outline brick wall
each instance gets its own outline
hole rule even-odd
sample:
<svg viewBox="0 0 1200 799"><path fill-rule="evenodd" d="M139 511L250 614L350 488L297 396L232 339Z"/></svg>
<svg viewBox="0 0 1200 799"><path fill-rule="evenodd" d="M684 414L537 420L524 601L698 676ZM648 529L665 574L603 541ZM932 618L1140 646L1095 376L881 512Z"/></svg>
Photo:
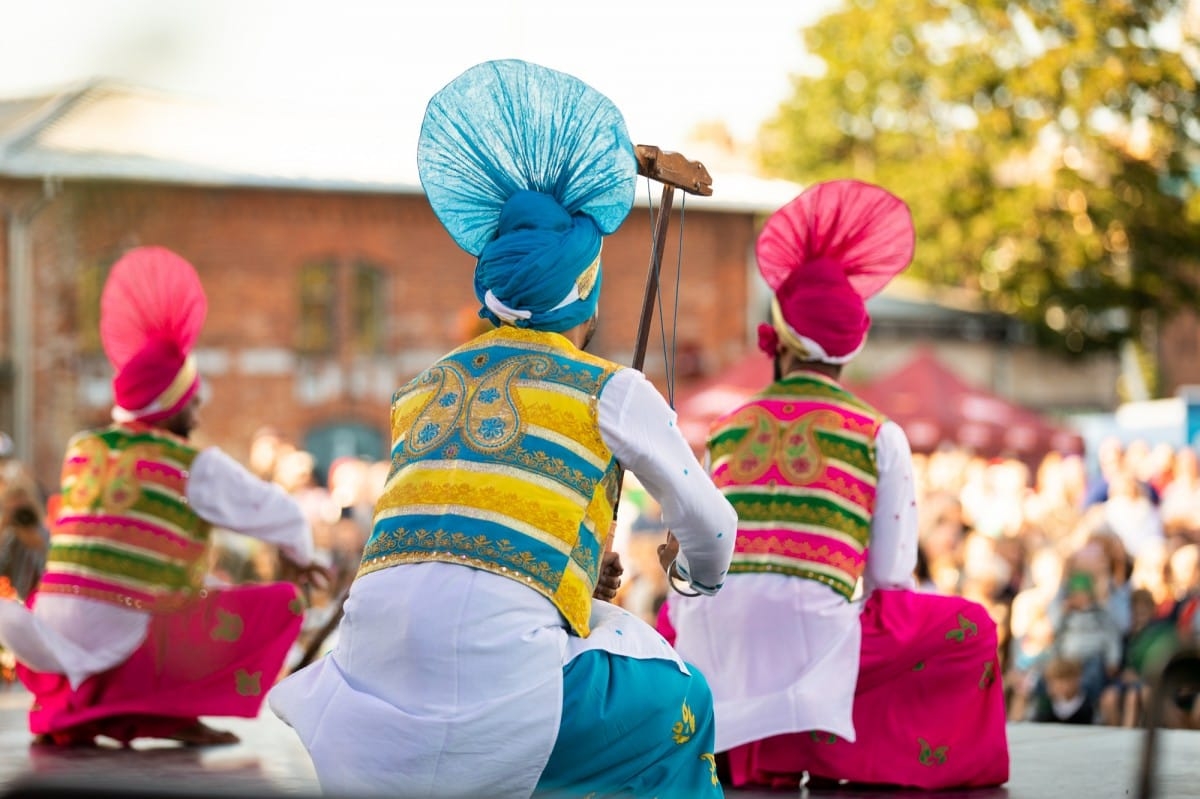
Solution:
<svg viewBox="0 0 1200 799"><path fill-rule="evenodd" d="M35 472L46 487L55 485L63 447L71 434L82 427L106 422L110 403L108 366L95 344L96 296L103 270L132 245L157 244L176 250L195 265L208 292L209 316L197 350L211 394L196 438L245 459L253 431L268 424L298 443L312 429L336 422L362 422L386 436L388 399L395 387L461 340L464 315L476 310L471 281L473 260L450 240L422 196L68 182L31 221L37 301L35 311ZM686 212L681 264L678 217L673 221L663 259L666 316L674 314L676 265L682 268L683 288L678 297L677 352L700 373L715 371L744 353L747 343L747 278L756 220L750 212L698 212L694 203ZM636 207L623 227L605 243L601 324L593 351L623 363L631 357L650 250L650 214ZM304 264L333 263L338 302L330 318L333 347L328 353L299 354L300 274ZM381 273L382 338L378 352L362 352L353 339L352 271L358 262L372 265ZM665 390L661 337L655 326L647 360L647 372ZM36 186L30 182L0 180L0 208ZM0 334L0 354L8 351L7 325Z"/></svg>

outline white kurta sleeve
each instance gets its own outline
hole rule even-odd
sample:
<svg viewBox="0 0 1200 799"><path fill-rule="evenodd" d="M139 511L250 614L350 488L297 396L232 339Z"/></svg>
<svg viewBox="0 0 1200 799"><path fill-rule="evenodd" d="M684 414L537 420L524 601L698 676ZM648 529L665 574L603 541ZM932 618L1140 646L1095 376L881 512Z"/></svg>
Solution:
<svg viewBox="0 0 1200 799"><path fill-rule="evenodd" d="M878 470L875 511L871 521L870 542L864 575L864 595L877 588L915 588L914 570L916 565L918 540L918 517L910 446L903 430L895 422L887 421L880 428L876 436L876 457Z"/></svg>
<svg viewBox="0 0 1200 799"><path fill-rule="evenodd" d="M299 565L308 565L313 562L314 548L311 527L299 503L279 486L256 477L238 462L216 447L210 447L200 452L193 461L187 486L187 497L192 508L199 516L215 526L277 545L286 557Z"/></svg>
<svg viewBox="0 0 1200 799"><path fill-rule="evenodd" d="M623 467L637 476L647 490L661 505L664 524L679 540L680 550L677 565L681 575L686 576L694 590L711 595L720 590L729 567L736 539L737 517L733 507L712 482L677 426L675 413L654 386L636 369L622 369L611 377L601 393L599 403L599 424L603 440Z"/></svg>

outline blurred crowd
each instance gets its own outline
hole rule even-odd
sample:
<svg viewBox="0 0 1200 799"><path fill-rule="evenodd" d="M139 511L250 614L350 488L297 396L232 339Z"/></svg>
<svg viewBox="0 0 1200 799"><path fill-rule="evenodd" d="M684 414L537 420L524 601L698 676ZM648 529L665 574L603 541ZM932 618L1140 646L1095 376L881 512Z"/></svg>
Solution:
<svg viewBox="0 0 1200 799"><path fill-rule="evenodd" d="M247 466L260 478L273 482L298 500L312 526L316 561L329 569L334 579L327 585L306 587L308 607L303 627L288 663L289 667L328 651L335 641L335 627L343 599L356 573L371 528L375 503L384 485L390 463L351 457L336 458L322 474L315 456L269 427L258 430L250 442ZM210 579L229 584L270 581L287 578L275 546L216 529L211 550Z"/></svg>
<svg viewBox="0 0 1200 799"><path fill-rule="evenodd" d="M1010 719L1137 726L1143 720L1150 676L1178 646L1195 643L1200 629L1200 468L1195 450L1111 439L1100 444L1091 474L1082 458L1049 453L1035 468L1017 460L980 458L957 448L914 457L920 521L920 548L915 580L920 590L965 596L984 605L998 624ZM312 524L318 560L334 574L330 585L309 587L306 621L289 663L293 666L329 650L334 642L341 603L357 569L371 526L374 506L386 480L389 462L340 457L321 472L315 457L271 428L262 428L249 443L249 468L297 498ZM0 436L0 594L22 598L38 583L47 545L46 504L32 479L11 455L11 446ZM612 545L621 553L626 574L617 602L652 622L668 590L655 550L665 535L659 508L632 475L626 474ZM274 546L216 529L213 534L210 581L231 584L274 580L286 576ZM1166 709L1168 726L1200 728L1200 705L1193 691L1184 691ZM11 679L11 662L0 664Z"/></svg>
<svg viewBox="0 0 1200 799"><path fill-rule="evenodd" d="M1033 469L1018 460L979 459L957 449L915 456L914 467L919 488L920 550L917 577L922 589L965 596L983 604L998 624L1010 719L1137 726L1145 714L1149 679L1177 647L1195 643L1200 626L1200 474L1195 450L1133 441L1126 445L1114 438L1101 442L1092 475L1079 457L1049 454ZM1200 728L1200 708L1193 690L1175 696L1166 711L1167 726Z"/></svg>
<svg viewBox="0 0 1200 799"><path fill-rule="evenodd" d="M1200 478L1196 450L1112 439L1101 442L1091 470L1083 458L1051 453L1034 466L1015 459L982 458L955 447L913 456L920 521L918 565L914 577L919 590L964 596L984 605L998 625L1010 720L1137 726L1144 719L1150 677L1179 646L1195 644L1200 627ZM657 565L656 548L664 533L656 505L633 480L623 493L616 545L626 560L626 580L618 601L652 622L668 588ZM1190 689L1173 698L1165 713L1167 726L1200 728L1200 704Z"/></svg>
<svg viewBox="0 0 1200 799"><path fill-rule="evenodd" d="M44 499L33 477L20 461L13 457L13 441L7 434L0 433L0 599L25 599L37 584L43 571L49 539ZM15 663L10 654L0 649L0 682L11 682L14 678Z"/></svg>

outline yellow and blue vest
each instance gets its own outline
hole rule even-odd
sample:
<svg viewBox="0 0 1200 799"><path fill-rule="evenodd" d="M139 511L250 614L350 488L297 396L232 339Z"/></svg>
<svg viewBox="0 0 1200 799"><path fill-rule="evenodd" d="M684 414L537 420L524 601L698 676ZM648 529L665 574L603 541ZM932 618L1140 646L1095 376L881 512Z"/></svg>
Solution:
<svg viewBox="0 0 1200 799"><path fill-rule="evenodd" d="M616 461L598 431L598 397L618 365L582 352L560 334L502 326L453 351L394 394L391 415L391 470L375 510L374 528L365 548L358 576L399 564L434 561L467 565L519 581L552 600L576 634L588 636L591 601L612 516L616 487Z"/></svg>

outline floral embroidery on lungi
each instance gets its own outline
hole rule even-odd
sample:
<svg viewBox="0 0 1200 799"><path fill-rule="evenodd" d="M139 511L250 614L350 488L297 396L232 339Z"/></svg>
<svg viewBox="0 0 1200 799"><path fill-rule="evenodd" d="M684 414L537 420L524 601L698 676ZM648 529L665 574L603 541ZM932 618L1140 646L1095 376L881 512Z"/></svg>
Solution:
<svg viewBox="0 0 1200 799"><path fill-rule="evenodd" d="M700 755L700 759L704 761L709 766L711 778L711 784L715 786L719 784L719 780L716 767L715 756L713 753L705 753Z"/></svg>
<svg viewBox="0 0 1200 799"><path fill-rule="evenodd" d="M682 705L682 711L681 720L674 723L672 729L673 735L673 739L676 744L683 744L690 740L696 729L696 724L695 717L693 712L685 701Z"/></svg>
<svg viewBox="0 0 1200 799"><path fill-rule="evenodd" d="M243 669L238 669L235 675L237 693L242 696L258 696L262 694L261 681L262 671L257 671L252 674Z"/></svg>
<svg viewBox="0 0 1200 799"><path fill-rule="evenodd" d="M963 614L959 613L957 617L959 628L948 631L944 637L948 640L954 639L959 642L963 642L968 634L973 637L978 635L978 625L966 618Z"/></svg>
<svg viewBox="0 0 1200 799"><path fill-rule="evenodd" d="M240 639L244 628L244 622L241 616L217 607L217 622L210 634L212 639L216 641L234 642Z"/></svg>
<svg viewBox="0 0 1200 799"><path fill-rule="evenodd" d="M946 763L949 746L945 745L934 748L923 738L917 738L920 747L919 762L925 766L941 765Z"/></svg>
<svg viewBox="0 0 1200 799"><path fill-rule="evenodd" d="M919 661L913 666L912 671L920 671L924 670L925 666L925 661L921 660L923 661Z"/></svg>
<svg viewBox="0 0 1200 799"><path fill-rule="evenodd" d="M823 744L834 744L839 740L836 734L814 730L810 732L810 738L815 742Z"/></svg>
<svg viewBox="0 0 1200 799"><path fill-rule="evenodd" d="M991 686L995 681L996 677L995 670L995 661L989 661L984 664L983 673L979 681L978 686L981 690L985 690Z"/></svg>

